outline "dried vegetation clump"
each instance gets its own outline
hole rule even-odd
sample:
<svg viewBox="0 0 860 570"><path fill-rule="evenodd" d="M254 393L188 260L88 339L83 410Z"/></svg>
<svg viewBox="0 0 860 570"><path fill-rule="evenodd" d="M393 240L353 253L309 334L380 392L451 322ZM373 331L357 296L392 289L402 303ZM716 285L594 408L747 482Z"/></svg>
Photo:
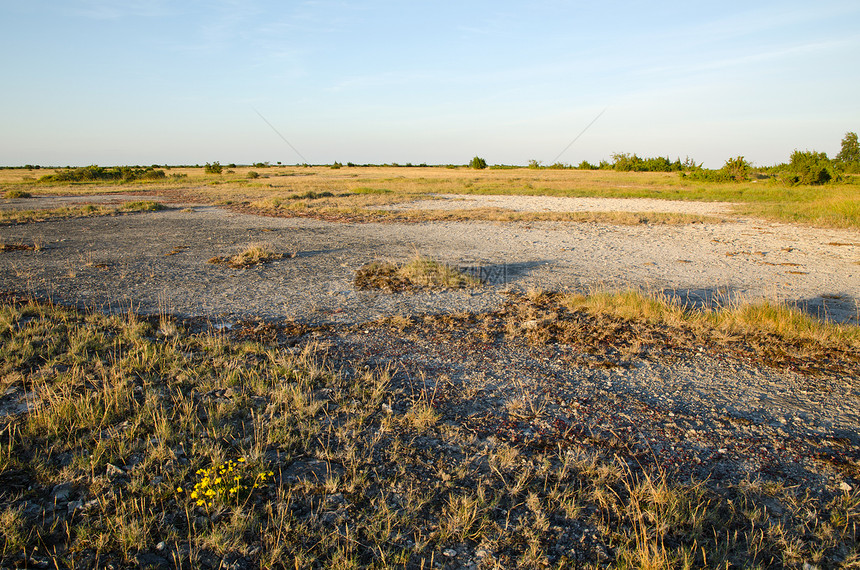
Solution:
<svg viewBox="0 0 860 570"><path fill-rule="evenodd" d="M411 261L404 263L399 263L388 261L377 261L364 265L355 272L354 284L357 289L380 289L390 292L398 292L423 289L454 289L480 286L481 282L478 278L466 274L458 269L434 260L426 256L416 255Z"/></svg>
<svg viewBox="0 0 860 570"><path fill-rule="evenodd" d="M479 434L449 417L432 377L410 378L387 370L328 366L320 346L305 341L293 347L232 339L211 330L196 332L177 321L172 336L158 336L159 318L83 313L40 304L11 302L0 306L0 555L0 566L34 567L353 568L427 568L432 567L539 568L799 567L804 564L850 567L860 561L857 542L860 496L857 491L810 495L802 489L753 481L715 490L706 482L676 482L626 459L620 451L587 450L562 441L556 446L535 445ZM551 299L537 299L536 310L544 311ZM627 333L619 327L609 334L621 339Z"/></svg>
<svg viewBox="0 0 860 570"><path fill-rule="evenodd" d="M287 256L283 254L273 252L267 245L261 244L255 244L249 246L243 251L231 256L216 256L209 259L207 263L214 264L225 264L235 269L245 268L267 263L287 257L293 257L293 255Z"/></svg>

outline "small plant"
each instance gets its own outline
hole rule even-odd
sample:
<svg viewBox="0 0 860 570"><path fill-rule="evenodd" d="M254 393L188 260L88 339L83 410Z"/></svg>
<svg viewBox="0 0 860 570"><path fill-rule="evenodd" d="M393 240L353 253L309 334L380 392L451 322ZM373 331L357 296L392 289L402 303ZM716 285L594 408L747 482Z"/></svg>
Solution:
<svg viewBox="0 0 860 570"><path fill-rule="evenodd" d="M417 289L448 289L476 287L482 284L480 280L464 273L455 268L440 263L426 256L416 255L409 263L373 262L357 269L354 282L357 289L382 289L393 292Z"/></svg>
<svg viewBox="0 0 860 570"><path fill-rule="evenodd" d="M258 244L249 246L246 250L232 256L214 257L207 261L211 264L219 264L223 263L233 268L244 268L273 261L284 257L283 254L273 253L266 245Z"/></svg>
<svg viewBox="0 0 860 570"><path fill-rule="evenodd" d="M207 174L221 174L223 169L223 168L217 160L211 164L207 162L204 167L204 172Z"/></svg>
<svg viewBox="0 0 860 570"><path fill-rule="evenodd" d="M249 171L247 175L249 179L255 179L260 177L259 173L255 171Z"/></svg>
<svg viewBox="0 0 860 570"><path fill-rule="evenodd" d="M18 189L13 189L5 192L4 197L8 199L21 198L31 198L32 194L28 192Z"/></svg>
<svg viewBox="0 0 860 570"><path fill-rule="evenodd" d="M210 509L217 505L238 504L249 499L252 493L273 479L274 472L250 468L244 458L240 458L236 461L230 460L206 469L199 469L196 473L200 478L191 491L190 496L197 506L204 507ZM176 492L185 493L181 487Z"/></svg>

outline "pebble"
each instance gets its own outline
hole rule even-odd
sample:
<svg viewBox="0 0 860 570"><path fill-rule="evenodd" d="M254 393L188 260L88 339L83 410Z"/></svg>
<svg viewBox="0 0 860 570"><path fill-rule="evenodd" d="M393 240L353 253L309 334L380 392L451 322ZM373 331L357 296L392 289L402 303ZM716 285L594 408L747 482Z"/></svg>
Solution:
<svg viewBox="0 0 860 570"><path fill-rule="evenodd" d="M106 466L105 473L108 478L111 479L124 475L125 473L123 469L113 464L109 463Z"/></svg>

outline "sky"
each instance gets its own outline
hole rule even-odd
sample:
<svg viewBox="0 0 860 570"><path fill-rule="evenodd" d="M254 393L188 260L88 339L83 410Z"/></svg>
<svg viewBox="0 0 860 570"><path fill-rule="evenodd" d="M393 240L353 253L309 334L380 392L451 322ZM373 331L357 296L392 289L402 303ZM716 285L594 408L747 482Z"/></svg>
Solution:
<svg viewBox="0 0 860 570"><path fill-rule="evenodd" d="M600 162L616 153L690 158L712 169L738 155L761 167L787 161L793 150L815 150L835 157L845 132L860 132L860 2L823 0L691 2L504 0L419 1L117 0L0 0L0 110L0 165L122 165L281 162L285 164L372 163L465 164L478 155L491 164Z"/></svg>

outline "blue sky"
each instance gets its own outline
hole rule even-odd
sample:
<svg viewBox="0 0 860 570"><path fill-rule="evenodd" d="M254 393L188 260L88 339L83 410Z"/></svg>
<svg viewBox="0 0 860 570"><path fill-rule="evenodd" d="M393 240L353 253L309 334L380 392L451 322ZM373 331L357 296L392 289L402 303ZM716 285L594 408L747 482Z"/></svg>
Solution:
<svg viewBox="0 0 860 570"><path fill-rule="evenodd" d="M845 131L860 131L860 2L852 1L666 2L461 1L455 2L216 0L212 1L120 0L0 0L0 51L2 59L0 165L168 164L278 162L465 163L477 154L493 164L599 161L619 152L695 159L714 169L738 154L761 166L786 161L794 149L837 153ZM562 155L564 148L605 108L604 114ZM275 127L300 155L275 133L260 115Z"/></svg>

